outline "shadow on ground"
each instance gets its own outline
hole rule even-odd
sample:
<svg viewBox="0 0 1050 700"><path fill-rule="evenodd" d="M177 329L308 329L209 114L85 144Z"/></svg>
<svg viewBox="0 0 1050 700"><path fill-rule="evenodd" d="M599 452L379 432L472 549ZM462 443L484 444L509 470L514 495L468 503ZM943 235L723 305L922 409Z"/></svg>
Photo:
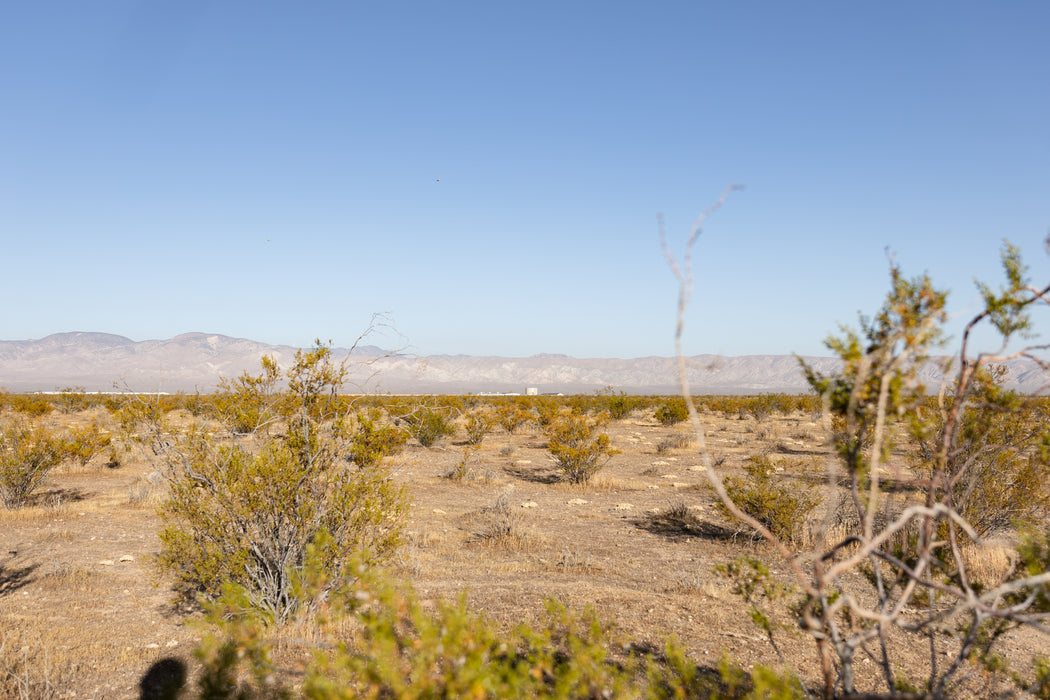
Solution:
<svg viewBox="0 0 1050 700"><path fill-rule="evenodd" d="M672 508L668 510L650 514L632 521L635 526L650 533L678 540L686 538L699 538L721 540L731 540L738 539L741 535L740 531L702 520L689 510Z"/></svg>
<svg viewBox="0 0 1050 700"><path fill-rule="evenodd" d="M521 480L535 483L546 484L552 484L557 483L563 480L563 475L557 470L553 470L512 466L502 467L505 473Z"/></svg>
<svg viewBox="0 0 1050 700"><path fill-rule="evenodd" d="M8 595L32 583L35 579L33 574L40 564L34 564L24 567L11 567L4 565L0 565L0 597Z"/></svg>

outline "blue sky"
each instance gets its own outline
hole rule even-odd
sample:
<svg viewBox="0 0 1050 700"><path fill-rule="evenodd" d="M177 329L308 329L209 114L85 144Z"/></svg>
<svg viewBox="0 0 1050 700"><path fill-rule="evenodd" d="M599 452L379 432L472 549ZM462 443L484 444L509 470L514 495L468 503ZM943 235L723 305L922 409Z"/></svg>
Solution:
<svg viewBox="0 0 1050 700"><path fill-rule="evenodd" d="M590 357L672 355L676 287L658 246L656 215L663 213L672 244L681 248L693 219L732 182L747 186L708 221L696 251L696 294L685 337L688 354L825 354L821 341L839 324L876 309L888 287L887 248L909 276L927 272L951 293L953 314L974 312L974 278L998 280L998 250L1004 236L1022 248L1036 282L1050 278L1043 242L1050 224L1050 5L1043 2L306 2L6 2L0 5L0 243L0 339L16 340L75 330L111 332L144 341L196 330L301 346L319 337L348 345L376 312L386 312L418 353L522 356L545 352Z"/></svg>

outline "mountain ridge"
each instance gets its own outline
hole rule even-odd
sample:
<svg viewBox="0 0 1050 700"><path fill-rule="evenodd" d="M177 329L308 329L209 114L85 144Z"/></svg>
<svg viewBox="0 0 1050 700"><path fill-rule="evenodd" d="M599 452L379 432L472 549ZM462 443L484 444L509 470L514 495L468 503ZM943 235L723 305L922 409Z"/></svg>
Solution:
<svg viewBox="0 0 1050 700"><path fill-rule="evenodd" d="M258 373L260 357L270 354L282 368L291 363L298 348L212 333L186 332L172 338L137 341L116 334L73 331L33 340L0 341L0 387L15 392L46 391L76 386L92 392L113 390L186 392L214 390L222 377L233 378L245 371ZM629 393L677 393L677 361L672 357L650 356L635 358L577 358L562 354L544 353L526 357L451 355L420 356L388 352L375 346L361 346L350 356L347 391L403 393L448 393L523 392L531 386L541 393L590 393L608 386ZM795 355L722 356L709 354L686 357L691 390L696 394L803 393L809 390ZM1050 374L1031 361L1011 361L1008 386L1029 393L1045 393L1050 383ZM821 373L831 373L841 366L837 358L805 357L806 362ZM942 379L938 368L929 363L920 370L926 386L935 386ZM332 348L336 358L344 359L349 351L345 348Z"/></svg>

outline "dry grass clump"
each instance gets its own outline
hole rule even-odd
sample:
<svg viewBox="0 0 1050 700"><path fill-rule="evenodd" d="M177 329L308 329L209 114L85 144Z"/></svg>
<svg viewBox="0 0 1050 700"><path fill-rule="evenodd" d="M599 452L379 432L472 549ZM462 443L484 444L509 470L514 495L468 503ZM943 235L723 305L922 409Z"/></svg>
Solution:
<svg viewBox="0 0 1050 700"><path fill-rule="evenodd" d="M478 448L472 446L465 450L462 459L441 475L443 478L463 483L484 484L490 484L497 481L496 473L490 468L485 465L480 455Z"/></svg>
<svg viewBox="0 0 1050 700"><path fill-rule="evenodd" d="M501 493L491 506L484 507L467 515L471 543L504 549L519 551L529 546L530 535L523 530L524 514L522 509L513 505L507 493Z"/></svg>
<svg viewBox="0 0 1050 700"><path fill-rule="evenodd" d="M0 696L7 698L46 699L65 697L64 690L75 680L79 664L74 660L60 657L56 659L51 652L31 645L18 646L9 635L0 640Z"/></svg>
<svg viewBox="0 0 1050 700"><path fill-rule="evenodd" d="M656 444L656 450L658 454L663 454L672 450L689 448L695 443L695 439L692 435L684 433L677 432L669 436L663 438Z"/></svg>

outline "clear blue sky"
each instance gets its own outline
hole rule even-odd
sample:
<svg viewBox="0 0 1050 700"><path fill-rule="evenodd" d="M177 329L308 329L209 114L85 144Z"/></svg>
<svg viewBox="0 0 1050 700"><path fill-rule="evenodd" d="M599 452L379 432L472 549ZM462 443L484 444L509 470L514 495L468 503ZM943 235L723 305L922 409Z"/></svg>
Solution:
<svg viewBox="0 0 1050 700"><path fill-rule="evenodd" d="M656 219L663 212L672 241L680 247L694 218L731 182L747 186L708 222L697 249L697 297L689 315L685 349L691 354L826 354L821 342L837 325L877 308L887 288L887 247L910 276L926 271L951 292L953 313L974 310L973 277L997 280L999 243L1006 236L1022 248L1037 281L1050 278L1043 240L1050 226L1050 6L1045 2L375 2L11 1L0 4L0 339L15 340L74 330L110 332L145 341L197 330L302 346L319 337L348 345L375 312L386 312L419 353L629 357L672 354L676 286L658 247Z"/></svg>

